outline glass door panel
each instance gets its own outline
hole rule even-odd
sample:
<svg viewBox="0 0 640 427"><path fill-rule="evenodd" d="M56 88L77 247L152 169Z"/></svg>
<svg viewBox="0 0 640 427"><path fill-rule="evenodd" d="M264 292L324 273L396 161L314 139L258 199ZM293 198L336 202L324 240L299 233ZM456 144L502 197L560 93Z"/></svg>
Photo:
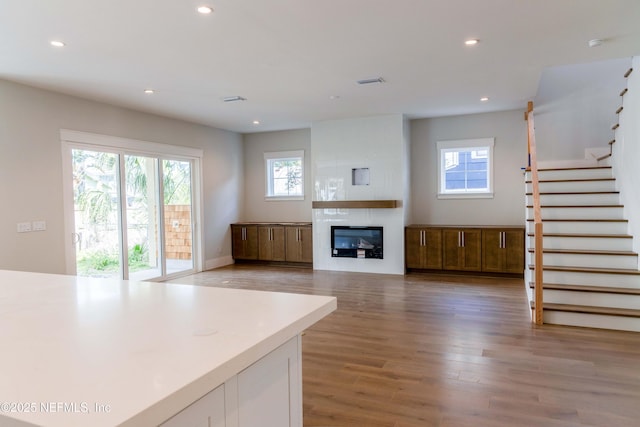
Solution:
<svg viewBox="0 0 640 427"><path fill-rule="evenodd" d="M74 239L76 255L76 268L78 276L101 277L121 277L122 272L121 263L121 234L120 230L119 181L118 155L111 153L77 149L72 149L72 158L73 188L74 208Z"/></svg>
<svg viewBox="0 0 640 427"><path fill-rule="evenodd" d="M193 269L193 241L192 208L191 161L163 160L162 163L164 211L164 223L166 270L167 275Z"/></svg>
<svg viewBox="0 0 640 427"><path fill-rule="evenodd" d="M128 279L133 280L145 280L162 276L160 234L158 172L157 168L158 160L154 158L130 155L125 155L124 159L126 198L126 209L128 268Z"/></svg>

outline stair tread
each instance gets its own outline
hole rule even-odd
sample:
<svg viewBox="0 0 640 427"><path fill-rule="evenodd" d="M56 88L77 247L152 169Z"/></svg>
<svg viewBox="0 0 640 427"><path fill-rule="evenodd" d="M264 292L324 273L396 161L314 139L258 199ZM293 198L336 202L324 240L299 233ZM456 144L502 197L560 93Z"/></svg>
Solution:
<svg viewBox="0 0 640 427"><path fill-rule="evenodd" d="M544 208L604 208L602 207L609 208L623 208L624 206L625 205L615 204L603 204L601 205L542 205L539 207ZM533 205L528 205L525 207L529 208L533 208Z"/></svg>
<svg viewBox="0 0 640 427"><path fill-rule="evenodd" d="M608 307L589 306L564 304L550 303L543 303L543 310L558 311L574 312L578 313L597 314L632 317L640 317L640 310ZM536 306L532 300L530 303L532 310Z"/></svg>
<svg viewBox="0 0 640 427"><path fill-rule="evenodd" d="M594 234L562 233L543 233L543 237L557 237L580 238L617 238L632 239L633 236L626 234ZM536 233L527 233L527 236L534 237Z"/></svg>
<svg viewBox="0 0 640 427"><path fill-rule="evenodd" d="M543 223L544 222L629 222L627 221L629 220L625 219L605 218L602 218L598 219L544 219ZM533 219L526 219L526 221L532 222L535 220Z"/></svg>
<svg viewBox="0 0 640 427"><path fill-rule="evenodd" d="M601 169L612 169L612 166L578 166L574 167L552 168L538 168L538 171L556 171L575 170L580 170Z"/></svg>
<svg viewBox="0 0 640 427"><path fill-rule="evenodd" d="M594 250L572 249L555 249L543 248L543 253L549 253L572 254L599 255L605 255L628 256L637 256L638 254L632 251L625 251L603 250ZM534 248L529 248L527 252L534 253Z"/></svg>
<svg viewBox="0 0 640 427"><path fill-rule="evenodd" d="M640 276L640 270L632 269L606 268L585 267L567 266L543 265L543 270L554 271L566 271L577 272L594 273L601 274L599 273L610 274L635 275ZM528 269L535 270L535 266L532 264L530 264Z"/></svg>
<svg viewBox="0 0 640 427"><path fill-rule="evenodd" d="M576 291L586 292L609 293L635 295L640 295L640 288L609 287L605 286L579 285L548 283L543 283L543 289L555 290ZM535 285L534 282L529 282L529 287L534 289Z"/></svg>
<svg viewBox="0 0 640 427"><path fill-rule="evenodd" d="M542 196L543 195L581 195L585 194L589 195L604 194L620 194L620 192L618 191L586 191L582 192L542 192L538 193ZM524 193L528 196L532 196L534 194L531 192Z"/></svg>
<svg viewBox="0 0 640 427"><path fill-rule="evenodd" d="M567 179L545 180L538 180L539 183L566 182L579 182L600 181L615 181L615 178L585 178L581 179ZM529 184L533 182L530 180L526 180L525 183Z"/></svg>

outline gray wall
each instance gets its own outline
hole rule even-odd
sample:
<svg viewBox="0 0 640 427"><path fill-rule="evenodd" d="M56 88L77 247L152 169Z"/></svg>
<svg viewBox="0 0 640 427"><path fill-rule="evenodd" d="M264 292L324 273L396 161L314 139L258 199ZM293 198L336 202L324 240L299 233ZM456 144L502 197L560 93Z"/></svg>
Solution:
<svg viewBox="0 0 640 427"><path fill-rule="evenodd" d="M246 221L258 221L311 222L311 206L313 186L311 168L311 134L310 129L294 130L248 134L244 135L244 153L245 189L244 208L242 219ZM287 201L265 200L265 171L264 152L291 151L293 150L304 150L305 159L304 172L305 199L301 201Z"/></svg>
<svg viewBox="0 0 640 427"><path fill-rule="evenodd" d="M243 153L241 136L235 133L125 109L0 80L0 241L0 269L8 269L65 274L65 245L69 244L70 238L64 235L60 128L204 149L203 168L203 240L205 265L216 264L216 260L230 258L229 223L236 221L240 216L243 185ZM16 233L16 222L46 220L48 229L44 232Z"/></svg>
<svg viewBox="0 0 640 427"><path fill-rule="evenodd" d="M410 223L451 225L523 225L525 220L524 197L524 182L523 173L520 168L526 166L527 158L527 147L526 124L523 117L523 110L438 118L415 120L411 121L411 180L412 190ZM495 136L494 157L494 199L437 199L437 157L436 142L440 140L452 140L478 138Z"/></svg>

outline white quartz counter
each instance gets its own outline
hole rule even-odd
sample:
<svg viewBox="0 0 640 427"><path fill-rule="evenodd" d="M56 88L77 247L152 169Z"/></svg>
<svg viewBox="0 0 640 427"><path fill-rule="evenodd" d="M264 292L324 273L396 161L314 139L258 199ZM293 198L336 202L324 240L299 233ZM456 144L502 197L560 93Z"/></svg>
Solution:
<svg viewBox="0 0 640 427"><path fill-rule="evenodd" d="M82 278L0 270L0 427L31 426L147 426L158 425L337 308L336 298L327 297L202 287L198 286Z"/></svg>

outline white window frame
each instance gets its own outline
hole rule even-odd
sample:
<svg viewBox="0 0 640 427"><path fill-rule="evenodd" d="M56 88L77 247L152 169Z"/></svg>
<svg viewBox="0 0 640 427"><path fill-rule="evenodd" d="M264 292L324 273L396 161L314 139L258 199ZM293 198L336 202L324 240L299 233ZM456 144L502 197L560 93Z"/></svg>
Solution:
<svg viewBox="0 0 640 427"><path fill-rule="evenodd" d="M264 152L265 178L265 200L272 201L283 201L304 200L305 163L304 154L304 150L292 150L294 151ZM277 195L273 195L273 181L272 170L270 166L271 161L276 160L300 160L302 167L302 176L301 181L302 194L298 194L289 196Z"/></svg>
<svg viewBox="0 0 640 427"><path fill-rule="evenodd" d="M437 172L438 189L437 196L440 199L457 199L480 198L493 198L494 166L493 155L495 138L478 138L473 139L438 141L436 145L437 149L437 161L438 165ZM479 149L488 149L487 174L487 190L477 190L469 189L461 190L446 190L445 185L446 173L444 154L452 150Z"/></svg>

